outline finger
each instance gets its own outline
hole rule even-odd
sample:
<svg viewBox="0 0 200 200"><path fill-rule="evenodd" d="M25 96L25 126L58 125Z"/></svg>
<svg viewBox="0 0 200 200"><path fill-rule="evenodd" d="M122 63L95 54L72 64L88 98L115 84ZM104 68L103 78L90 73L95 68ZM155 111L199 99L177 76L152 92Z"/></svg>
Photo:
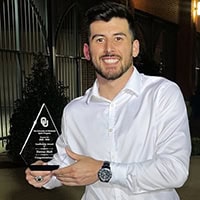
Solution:
<svg viewBox="0 0 200 200"><path fill-rule="evenodd" d="M29 181L33 179L35 178L33 177L39 176L46 177L47 176L51 176L52 174L52 172L50 171L31 171L30 168L27 168L25 171L26 176L26 180Z"/></svg>
<svg viewBox="0 0 200 200"><path fill-rule="evenodd" d="M74 177L68 176L70 177L66 176L58 176L57 178L63 185L70 186L79 186L84 185L82 182L82 178Z"/></svg>
<svg viewBox="0 0 200 200"><path fill-rule="evenodd" d="M33 178L31 182L33 186L39 188L43 187L43 185L44 185L50 180L51 176L49 175L47 176L40 177L42 178L42 180L38 182L35 177Z"/></svg>
<svg viewBox="0 0 200 200"><path fill-rule="evenodd" d="M52 176L52 174L48 174L44 175L45 174L41 175L37 174L33 175L29 173L30 174L26 175L26 180L27 180L29 184L33 185L35 187L40 188L50 180ZM41 180L39 182L38 179L35 177L40 177Z"/></svg>
<svg viewBox="0 0 200 200"><path fill-rule="evenodd" d="M56 170L52 171L52 174L55 176L65 176L63 175L68 176L70 176L70 174L72 171L72 165L70 165L70 166L62 168L60 168Z"/></svg>
<svg viewBox="0 0 200 200"><path fill-rule="evenodd" d="M65 180L60 179L59 180L62 185L69 186L81 186L81 185L77 183L74 179L63 179Z"/></svg>
<svg viewBox="0 0 200 200"><path fill-rule="evenodd" d="M68 148L66 148L66 152L70 158L74 159L72 160L78 160L76 161L80 160L82 156L76 153L75 153Z"/></svg>
<svg viewBox="0 0 200 200"><path fill-rule="evenodd" d="M47 163L45 163L41 160L39 160L31 164L34 165L43 165Z"/></svg>

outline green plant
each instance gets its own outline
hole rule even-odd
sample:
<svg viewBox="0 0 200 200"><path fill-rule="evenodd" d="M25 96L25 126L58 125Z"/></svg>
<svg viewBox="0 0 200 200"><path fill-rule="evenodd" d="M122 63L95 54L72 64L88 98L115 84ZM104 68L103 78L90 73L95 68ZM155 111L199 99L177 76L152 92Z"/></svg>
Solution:
<svg viewBox="0 0 200 200"><path fill-rule="evenodd" d="M26 139L34 121L39 111L42 104L45 103L48 108L58 130L60 133L61 117L64 106L68 103L68 99L65 94L66 87L60 82L56 82L55 78L52 74L45 57L41 54L39 54L34 56L34 60L32 68L32 73L25 78L25 85L23 89L23 93L22 98L15 101L14 111L10 120L10 134L8 139L8 143L6 147L8 151L8 155L12 158L13 161L17 162L21 162L22 160L19 154L24 143Z"/></svg>

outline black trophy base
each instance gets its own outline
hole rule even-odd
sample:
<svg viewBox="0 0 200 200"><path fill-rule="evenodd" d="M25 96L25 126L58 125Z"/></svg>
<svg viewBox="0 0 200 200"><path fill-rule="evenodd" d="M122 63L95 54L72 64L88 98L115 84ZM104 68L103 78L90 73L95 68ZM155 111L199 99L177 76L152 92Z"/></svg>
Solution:
<svg viewBox="0 0 200 200"><path fill-rule="evenodd" d="M59 168L59 165L31 165L29 166L30 170L35 171L51 171L55 170Z"/></svg>

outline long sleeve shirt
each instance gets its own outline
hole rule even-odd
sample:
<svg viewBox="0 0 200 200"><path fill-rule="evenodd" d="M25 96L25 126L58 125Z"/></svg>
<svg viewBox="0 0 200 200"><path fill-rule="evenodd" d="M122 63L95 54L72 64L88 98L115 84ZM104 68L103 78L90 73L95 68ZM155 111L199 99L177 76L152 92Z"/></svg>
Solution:
<svg viewBox="0 0 200 200"><path fill-rule="evenodd" d="M182 186L188 177L188 173L191 149L190 135L188 123L187 112L182 94L178 86L174 83L162 77L147 76L138 72L134 67L134 71L126 85L116 97L111 101L100 96L98 92L98 82L96 81L92 87L86 91L85 95L75 99L66 106L63 113L62 124L62 133L57 141L57 148L58 152L50 163L53 164L60 164L60 167L64 167L74 162L66 155L65 148L68 147L73 151L79 154L86 155L98 160L106 160L111 162L112 179L107 183L103 183L99 181L91 185L87 185L82 200L178 200L179 198L174 188ZM62 185L54 176L45 186L47 188L52 188Z"/></svg>

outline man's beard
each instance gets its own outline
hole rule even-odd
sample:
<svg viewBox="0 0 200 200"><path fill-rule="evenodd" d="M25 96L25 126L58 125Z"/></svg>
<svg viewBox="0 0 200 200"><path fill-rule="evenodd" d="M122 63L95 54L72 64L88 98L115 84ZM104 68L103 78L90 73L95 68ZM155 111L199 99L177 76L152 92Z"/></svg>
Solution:
<svg viewBox="0 0 200 200"><path fill-rule="evenodd" d="M98 74L102 77L107 80L115 80L121 77L124 73L128 71L128 70L132 65L132 60L125 66L123 66L119 69L121 70L115 73L109 73L109 72L107 73L103 72L100 67L96 67L95 65L95 70L97 74Z"/></svg>

